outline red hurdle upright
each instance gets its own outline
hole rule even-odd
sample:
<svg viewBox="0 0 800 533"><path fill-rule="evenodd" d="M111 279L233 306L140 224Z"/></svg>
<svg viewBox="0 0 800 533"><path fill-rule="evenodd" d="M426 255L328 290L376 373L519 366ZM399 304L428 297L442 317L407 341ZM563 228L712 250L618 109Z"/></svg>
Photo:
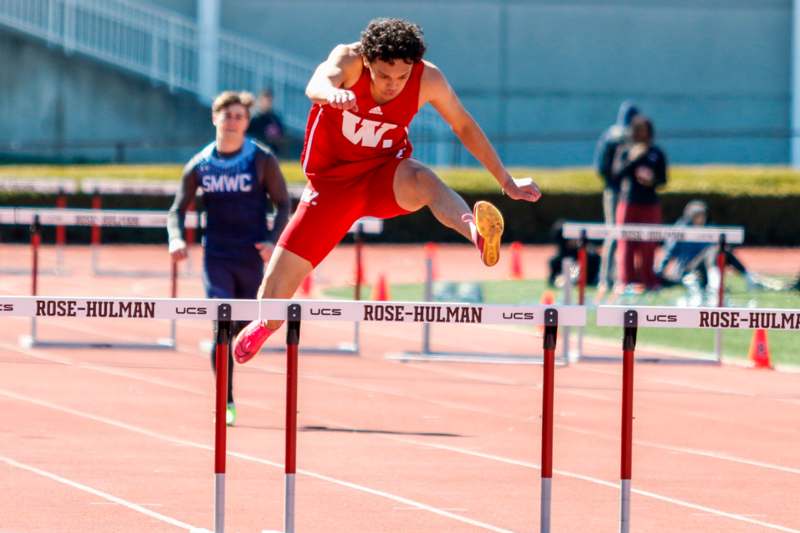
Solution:
<svg viewBox="0 0 800 533"><path fill-rule="evenodd" d="M35 215L30 229L31 239L32 261L32 270L31 281L32 279L31 295L36 297L38 288L38 268L39 250L41 242L41 226L38 215Z"/></svg>
<svg viewBox="0 0 800 533"><path fill-rule="evenodd" d="M219 304L217 312L216 331L215 364L216 385L215 408L215 508L214 516L215 533L224 533L225 509L226 438L227 427L226 420L228 375L229 344L231 335L231 304Z"/></svg>
<svg viewBox="0 0 800 533"><path fill-rule="evenodd" d="M545 329L543 343L543 389L542 412L541 475L540 520L540 532L549 533L550 529L553 437L554 387L555 352L557 339L558 313L557 309L547 308L544 314Z"/></svg>
<svg viewBox="0 0 800 533"><path fill-rule="evenodd" d="M294 533L295 527L295 484L296 462L297 420L297 411L298 353L300 329L301 307L297 304L288 305L286 346L287 364L286 420L285 457L285 497L284 528L283 533Z"/></svg>
<svg viewBox="0 0 800 533"><path fill-rule="evenodd" d="M621 438L621 484L620 533L628 533L630 529L630 501L632 470L632 444L633 422L633 388L634 356L638 323L638 313L634 310L627 310L624 315L623 364Z"/></svg>

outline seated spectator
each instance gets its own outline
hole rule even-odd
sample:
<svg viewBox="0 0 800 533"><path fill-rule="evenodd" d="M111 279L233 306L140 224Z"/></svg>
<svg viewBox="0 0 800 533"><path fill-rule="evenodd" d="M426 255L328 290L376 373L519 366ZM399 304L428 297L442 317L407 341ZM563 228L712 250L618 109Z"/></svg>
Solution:
<svg viewBox="0 0 800 533"><path fill-rule="evenodd" d="M697 284L701 290L709 289L709 273L713 279L718 279L717 264L718 245L711 243L690 242L678 241L668 241L665 246L665 252L656 269L656 274L664 286L671 286L679 284ZM734 254L731 249L727 248L725 253L726 265L732 268L745 278L748 290L757 288L764 289L775 289L774 281L752 274ZM705 226L708 221L708 210L705 202L698 200L693 200L686 204L682 215L674 225L679 226ZM718 283L711 289L718 288Z"/></svg>
<svg viewBox="0 0 800 533"><path fill-rule="evenodd" d="M556 283L558 276L562 274L562 263L565 258L571 258L577 265L579 244L577 240L569 239L565 239L562 234L563 220L557 220L553 225L550 232L551 238L557 247L556 254L550 258L548 262L549 266L548 285L552 288ZM587 285L593 286L598 284L600 268L601 258L595 247L591 245L587 245Z"/></svg>

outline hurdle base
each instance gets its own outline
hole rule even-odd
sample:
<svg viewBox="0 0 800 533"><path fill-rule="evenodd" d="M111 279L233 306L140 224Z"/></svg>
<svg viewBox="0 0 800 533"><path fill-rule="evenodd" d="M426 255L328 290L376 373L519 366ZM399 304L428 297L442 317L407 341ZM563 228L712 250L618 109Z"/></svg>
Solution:
<svg viewBox="0 0 800 533"><path fill-rule="evenodd" d="M299 347L300 354L326 354L347 355L360 356L360 347L354 344L346 342L342 342L335 346L329 347ZM285 353L285 347L264 346L259 353ZM212 341L208 340L204 340L199 343L199 351L210 351L212 346Z"/></svg>
<svg viewBox="0 0 800 533"><path fill-rule="evenodd" d="M138 278L148 278L153 279L162 278L168 278L171 276L169 272L153 271L123 271L99 269L95 269L92 273L96 276L103 277L108 277L129 278L133 277ZM177 274L179 278L191 278L195 276L189 272L181 272Z"/></svg>
<svg viewBox="0 0 800 533"><path fill-rule="evenodd" d="M540 365L544 363L542 357L522 354L484 354L477 352L396 352L385 354L385 359L406 362L414 361L437 362L474 363L499 364L529 364ZM566 365L564 361L557 360L556 364L560 366Z"/></svg>
<svg viewBox="0 0 800 533"><path fill-rule="evenodd" d="M360 351L359 348L352 343L343 342L333 347L299 347L299 354L330 354L353 355L359 355ZM285 353L285 348L275 347L268 347L262 348L261 352L281 353Z"/></svg>
<svg viewBox="0 0 800 533"><path fill-rule="evenodd" d="M22 347L29 348L52 348L75 349L119 349L142 350L176 350L176 344L174 340L170 338L158 339L155 343L119 342L108 342L96 341L92 342L70 341L52 341L36 339L28 335L20 336L19 343Z"/></svg>
<svg viewBox="0 0 800 533"><path fill-rule="evenodd" d="M642 363L645 364L682 365L705 365L718 366L722 363L714 358L667 357L641 356L636 356L634 361L638 364ZM592 355L580 355L576 360L577 362L594 363L619 363L623 360L620 356Z"/></svg>

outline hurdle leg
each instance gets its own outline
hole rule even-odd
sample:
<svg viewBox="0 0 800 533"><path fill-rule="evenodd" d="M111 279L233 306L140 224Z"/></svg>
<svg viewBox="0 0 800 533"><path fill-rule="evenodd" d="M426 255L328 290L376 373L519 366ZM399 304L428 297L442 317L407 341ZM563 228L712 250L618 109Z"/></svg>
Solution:
<svg viewBox="0 0 800 533"><path fill-rule="evenodd" d="M558 315L556 309L546 309L545 314L545 328L543 344L543 384L542 417L541 470L540 521L540 532L545 533L550 533L551 511L553 428L553 417L555 352L557 336Z"/></svg>
<svg viewBox="0 0 800 533"><path fill-rule="evenodd" d="M726 237L724 233L719 236L719 246L716 261L720 277L718 291L717 307L721 308L724 307L725 276L726 262ZM716 329L714 341L714 349L718 364L722 362L722 329Z"/></svg>
<svg viewBox="0 0 800 533"><path fill-rule="evenodd" d="M177 298L178 286L177 287L178 271L177 261L173 260L171 262L171 270L170 274L171 278L170 289L170 297L174 299ZM177 347L176 320L171 320L170 337L169 341L172 347Z"/></svg>
<svg viewBox="0 0 800 533"><path fill-rule="evenodd" d="M218 307L216 329L216 356L215 441L215 488L214 533L224 533L225 515L225 483L226 461L226 435L227 427L226 422L228 371L228 345L230 340L231 326L231 305L222 303Z"/></svg>
<svg viewBox="0 0 800 533"><path fill-rule="evenodd" d="M99 225L93 224L91 227L91 236L90 240L91 244L91 258L92 270L95 275L99 275L100 271L99 258L99 250L101 243L101 229ZM91 203L91 208L95 210L100 210L102 206L102 200L98 191L95 191Z"/></svg>
<svg viewBox="0 0 800 533"><path fill-rule="evenodd" d="M301 308L299 304L293 304L288 307L287 326L287 377L286 410L285 471L285 492L284 533L295 533L295 485L296 463L297 417L298 350L299 343Z"/></svg>
<svg viewBox="0 0 800 533"><path fill-rule="evenodd" d="M32 264L31 269L31 296L37 296L38 292L39 258L39 250L41 242L41 226L39 216L35 215L30 229L31 237ZM36 344L37 332L36 316L31 318L31 332L30 339L23 339L23 345L27 345L31 347Z"/></svg>
<svg viewBox="0 0 800 533"><path fill-rule="evenodd" d="M630 503L632 468L633 394L634 355L638 322L638 315L636 311L630 310L625 312L624 319L625 323L623 345L623 372L622 395L621 446L621 470L620 483L621 495L620 518L620 533L628 533L630 529Z"/></svg>

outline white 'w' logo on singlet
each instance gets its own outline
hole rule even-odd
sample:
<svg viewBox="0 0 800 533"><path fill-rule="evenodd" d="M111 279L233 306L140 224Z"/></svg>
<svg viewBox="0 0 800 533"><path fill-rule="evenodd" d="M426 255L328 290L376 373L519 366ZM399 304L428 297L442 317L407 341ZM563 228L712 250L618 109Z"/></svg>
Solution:
<svg viewBox="0 0 800 533"><path fill-rule="evenodd" d="M397 128L397 125L388 123L379 122L359 117L345 110L343 112L342 129L342 133L348 140L354 144L369 147L377 147L383 136L390 130ZM381 145L382 148L389 148L393 145L391 140L384 140Z"/></svg>

